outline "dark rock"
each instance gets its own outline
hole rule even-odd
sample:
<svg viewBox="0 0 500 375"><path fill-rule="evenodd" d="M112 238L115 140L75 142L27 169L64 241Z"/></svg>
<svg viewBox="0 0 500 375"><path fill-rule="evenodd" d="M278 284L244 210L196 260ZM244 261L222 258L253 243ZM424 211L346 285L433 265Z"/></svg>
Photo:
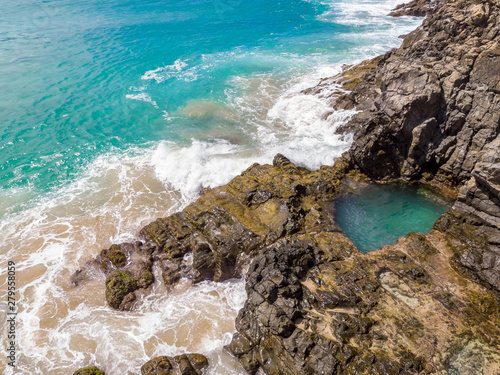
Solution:
<svg viewBox="0 0 500 375"><path fill-rule="evenodd" d="M138 280L134 278L130 272L124 271L115 271L107 278L106 283L106 298L110 306L114 308L118 309L126 296L138 289ZM127 302L133 302L134 298L129 297Z"/></svg>
<svg viewBox="0 0 500 375"><path fill-rule="evenodd" d="M302 92L330 98L333 108L360 110L340 131L354 133L354 144L332 167L324 166L313 172L296 166L282 154L276 155L272 166L255 164L226 185L208 191L181 212L158 220L141 229L139 243L114 245L96 259L107 274L107 297L112 308L131 309L138 293L144 293L153 281L152 266L156 262L167 285L173 285L181 279L220 281L240 276L247 267L246 282L247 301L237 316L235 336L227 348L251 375L260 370L267 374L440 374L448 371L470 373L500 373L500 170L499 55L498 44L500 11L498 1L454 1L431 3L437 6L419 28L406 36L401 47L354 67L347 67L339 76L322 79L318 86ZM335 224L333 199L340 191L345 176L358 179L418 181L433 185L458 200L427 235L411 233L392 244L366 254L361 253ZM207 362L187 356L155 358L142 367L143 374L197 374ZM326 91L333 82L341 85L339 92ZM415 4L430 4L421 0L399 9L406 12Z"/></svg>
<svg viewBox="0 0 500 375"><path fill-rule="evenodd" d="M182 212L166 218L160 218L144 227L140 232L142 241L113 245L108 249L102 251L95 261L107 273L107 299L112 307L126 310L132 308L139 293L147 293L147 289L154 281L152 270L154 262L158 265L165 285L174 285L183 277L196 283L205 280L221 281L241 276L241 271L247 266L251 259L262 247L288 235L316 229L334 229L332 213L328 207L329 201L338 191L343 166L323 167L318 171L311 172L303 168L298 168L282 155L276 155L275 166L262 166L255 164L224 187L209 190ZM290 323L282 321L275 328L284 334L293 328Z"/></svg>
<svg viewBox="0 0 500 375"><path fill-rule="evenodd" d="M198 354L186 354L173 357L163 356L153 358L141 367L141 375L201 375L204 368L208 366L208 361L205 356Z"/></svg>
<svg viewBox="0 0 500 375"><path fill-rule="evenodd" d="M274 158L273 161L273 165L282 167L287 166L292 164L289 159L284 156L283 155L278 153Z"/></svg>
<svg viewBox="0 0 500 375"><path fill-rule="evenodd" d="M459 1L451 1L439 7L424 21L423 25L406 37L401 48L390 52L380 59L378 65L352 89L351 93L335 99L333 105L340 108L355 106L363 111L343 127L344 131L354 131L355 140L350 152L351 161L364 173L370 177L378 179L404 178L418 180L425 176L432 176L434 183L450 186L460 186L468 180L485 147L498 136L500 115L496 109L500 102L498 87L500 72L498 61L500 54L496 38L500 30L498 23L499 9L497 2L478 3ZM370 98L373 105L367 106L356 99L362 96Z"/></svg>
<svg viewBox="0 0 500 375"><path fill-rule="evenodd" d="M252 262L246 278L247 300L236 321L237 332L227 349L238 358L250 373L255 373L259 367L267 374L396 374L437 373L446 369L446 359L454 357L453 345L462 345L462 334L481 337L483 329L494 340L487 345L488 351L500 342L499 317L499 303L483 288L477 296L471 289L471 284L449 268L445 271L440 265L446 263L449 251L447 234L435 230L432 234L432 244L422 235L412 233L394 245L366 254L342 250L342 235L331 232L312 235L296 235L279 241L263 250ZM500 366L500 356L489 357L485 354L475 359L489 366ZM301 292L291 294L287 291L295 286ZM453 296L447 292L452 286L454 290ZM435 322L439 322L440 330L435 330ZM472 311L482 311L481 315Z"/></svg>
<svg viewBox="0 0 500 375"><path fill-rule="evenodd" d="M398 17L405 16L424 17L433 12L434 12L444 5L444 0L414 0L410 2L398 5L394 10L392 10L389 16Z"/></svg>
<svg viewBox="0 0 500 375"><path fill-rule="evenodd" d="M161 356L152 359L145 364L141 368L141 374L144 375L170 375L171 371L173 367L171 363L172 358L165 356Z"/></svg>
<svg viewBox="0 0 500 375"><path fill-rule="evenodd" d="M106 262L110 262L112 267L113 266L116 268L123 267L126 263L126 257L122 250L121 250L119 245L113 245L108 249L102 250L100 255L103 260L103 264L102 265L105 270L111 267Z"/></svg>
<svg viewBox="0 0 500 375"><path fill-rule="evenodd" d="M86 367L75 371L73 375L105 375L105 373L97 368L95 367Z"/></svg>

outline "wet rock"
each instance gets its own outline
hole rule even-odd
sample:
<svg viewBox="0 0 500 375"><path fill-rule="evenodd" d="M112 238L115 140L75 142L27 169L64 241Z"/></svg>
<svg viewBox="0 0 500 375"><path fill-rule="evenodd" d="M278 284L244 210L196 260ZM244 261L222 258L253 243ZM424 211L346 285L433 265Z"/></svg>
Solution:
<svg viewBox="0 0 500 375"><path fill-rule="evenodd" d="M355 107L363 110L343 127L343 131L354 132L354 143L349 152L349 158L364 174L376 179L406 178L415 180L426 178L437 185L442 184L453 187L461 186L471 178L475 166L485 149L499 134L500 115L496 109L500 103L499 84L499 45L496 39L500 31L497 20L500 14L498 2L480 2L450 1L433 11L421 26L407 36L399 49L391 51L379 58L378 64L355 85L351 93L336 98L333 102L334 107L341 108ZM367 97L371 105L364 104L360 97Z"/></svg>
<svg viewBox="0 0 500 375"><path fill-rule="evenodd" d="M139 293L146 293L153 280L153 264L157 265L165 284L174 285L183 278L188 279L195 283L206 280L222 281L241 276L242 271L261 248L281 238L296 233L303 233L310 230L335 229L329 203L340 187L343 166L325 167L313 172L303 168L298 168L283 155L277 154L273 166L255 164L225 186L207 191L195 202L185 208L183 212L158 219L140 230L141 241L135 244L127 243L112 245L109 249L103 250L96 260L108 276L107 283L107 299L112 307L126 310L132 308ZM281 321L276 328L279 332L289 330L287 323Z"/></svg>
<svg viewBox="0 0 500 375"><path fill-rule="evenodd" d="M140 231L141 243L116 245L101 253L97 260L107 274L107 296L112 308L131 309L138 293L146 292L152 280L152 266L156 264L166 285L173 285L181 279L220 281L240 276L248 266L245 280L248 299L236 318L236 333L226 349L239 359L248 373L286 374L439 374L454 372L495 374L499 372L500 348L500 166L498 65L499 5L497 1L477 2L453 0L434 10L419 28L405 37L402 47L353 67L346 67L339 76L324 79L304 94L325 95L332 82L341 88L329 96L333 108L361 110L340 131L354 133L353 147L334 164L312 172L296 166L283 155L277 154L272 165L253 165L226 185L208 191L181 212L152 222ZM342 179L347 176L385 181L396 179L419 181L436 186L458 200L427 235L410 233L396 243L363 255L335 224L332 200L340 191ZM155 358L143 366L142 373L198 373L205 361L187 356Z"/></svg>
<svg viewBox="0 0 500 375"><path fill-rule="evenodd" d="M404 3L399 5L389 13L389 16L398 17L405 16L424 17L431 13L436 11L444 4L444 0L414 0L408 3Z"/></svg>
<svg viewBox="0 0 500 375"><path fill-rule="evenodd" d="M124 300L126 296L132 293L138 289L138 280L133 277L130 272L124 271L114 271L106 280L106 298L110 306L114 308L118 309ZM132 302L136 299L129 295L127 302Z"/></svg>
<svg viewBox="0 0 500 375"><path fill-rule="evenodd" d="M134 244L124 243L117 245L112 245L108 250L103 250L96 260L96 263L100 264L107 275L106 284L106 298L110 306L116 309L125 310L130 310L133 306L138 297L138 293L148 288L154 281L152 270L153 265L151 248L139 241Z"/></svg>
<svg viewBox="0 0 500 375"><path fill-rule="evenodd" d="M485 345L485 352L476 359L482 372L495 367L500 355L494 348L500 343L499 304L489 292L456 273L451 267L443 269L452 250L445 233L436 230L427 236L411 234L400 240L398 244L385 246L383 250L362 254L354 248L342 234L333 232L320 234L296 235L280 240L264 249L252 262L246 278L247 300L236 321L237 332L227 349L240 360L248 373L254 373L260 368L267 374L396 374L437 373L446 371L448 362L457 356L454 348L462 346L464 335ZM290 294L291 286L297 290ZM453 295L447 292L454 289Z"/></svg>
<svg viewBox="0 0 500 375"><path fill-rule="evenodd" d="M208 361L206 357L200 354L186 354L173 357L163 356L153 358L141 367L141 375L201 375L204 368L208 366Z"/></svg>
<svg viewBox="0 0 500 375"><path fill-rule="evenodd" d="M126 257L122 250L121 250L119 245L113 245L108 249L102 250L100 255L102 260L102 266L105 270L111 267L119 268L125 265L127 261ZM108 262L111 263L109 266Z"/></svg>
<svg viewBox="0 0 500 375"><path fill-rule="evenodd" d="M75 371L73 375L105 375L105 373L97 368L95 367L86 367Z"/></svg>

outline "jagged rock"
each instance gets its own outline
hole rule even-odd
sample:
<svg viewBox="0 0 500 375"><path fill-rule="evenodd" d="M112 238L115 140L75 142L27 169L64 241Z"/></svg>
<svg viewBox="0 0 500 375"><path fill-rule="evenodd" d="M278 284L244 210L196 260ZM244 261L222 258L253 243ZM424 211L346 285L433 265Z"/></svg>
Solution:
<svg viewBox="0 0 500 375"><path fill-rule="evenodd" d="M200 354L186 354L173 357L163 356L153 358L141 367L141 375L201 375L204 368L208 366L208 361L206 357Z"/></svg>
<svg viewBox="0 0 500 375"><path fill-rule="evenodd" d="M442 217L436 226L439 230L447 233L450 243L453 247L454 253L452 264L458 271L491 289L500 292L500 136L484 148L472 173L472 178L460 189L457 201L452 210Z"/></svg>
<svg viewBox="0 0 500 375"><path fill-rule="evenodd" d="M272 166L255 164L224 186L209 190L181 212L155 221L140 230L141 243L115 245L101 253L95 262L107 273L107 297L112 308L131 309L138 293L147 292L153 263L158 265L166 285L173 285L184 277L196 282L207 280L219 281L240 276L247 265L246 283L247 301L238 315L235 335L227 348L252 375L261 369L265 374L496 374L500 373L500 180L499 39L499 1L449 0L425 20L422 26L405 37L402 47L355 67L348 67L338 76L325 79L304 94L328 95L334 108L361 110L341 131L355 133L352 148L333 165L312 172L294 165L284 155L276 155ZM458 200L427 235L412 233L374 252L362 254L335 224L333 199L340 191L342 178L352 175L384 181L399 179L419 181L445 188ZM190 356L155 358L143 366L142 373L173 373L199 371ZM324 90L333 83L338 84L338 91Z"/></svg>
<svg viewBox="0 0 500 375"><path fill-rule="evenodd" d="M138 240L135 244L124 243L117 245L113 245L108 249L103 250L97 258L95 263L100 264L102 268L108 276L106 280L106 298L110 306L116 309L125 310L130 310L137 298L139 292L148 288L154 281L154 277L152 271L152 249Z"/></svg>
<svg viewBox="0 0 500 375"><path fill-rule="evenodd" d="M334 100L333 105L339 108L356 107L364 111L354 117L342 130L354 132L354 143L350 151L350 158L362 172L373 178L380 179L402 178L411 179L432 178L437 185L460 186L469 179L483 149L496 138L499 132L500 113L497 109L500 103L500 96L498 88L500 73L498 38L500 27L498 21L500 13L498 1L472 2L455 0L448 2L430 15L419 28L405 37L403 45L380 58L376 68L370 69L352 91ZM366 103L365 97L371 98Z"/></svg>
<svg viewBox="0 0 500 375"><path fill-rule="evenodd" d="M142 243L113 245L110 249L103 250L96 260L109 276L106 282L106 296L111 307L126 310L132 308L139 292L144 291L153 281L152 271L153 263L158 264L165 284L174 286L182 277L197 282L205 280L221 281L241 275L242 270L262 247L288 235L314 230L334 228L332 213L324 204L335 195L339 188L344 166L340 164L333 167L325 167L313 172L297 167L281 154L275 157L274 166L255 164L223 187L209 190L182 212L152 222L140 231Z"/></svg>
<svg viewBox="0 0 500 375"><path fill-rule="evenodd" d="M95 367L86 367L75 371L73 375L105 375L105 373L97 368Z"/></svg>
<svg viewBox="0 0 500 375"><path fill-rule="evenodd" d="M440 8L444 4L444 0L413 0L413 1L399 5L389 13L389 16L398 17L405 16L424 17Z"/></svg>
<svg viewBox="0 0 500 375"><path fill-rule="evenodd" d="M394 245L389 245L380 250L363 255L340 233L326 232L310 235L295 235L269 246L254 259L246 278L247 300L236 321L237 332L227 349L240 359L246 370L253 374L261 367L266 374L433 374L448 370L446 365L473 342L485 349L482 354L478 351L468 358L461 357L460 369L470 367L493 374L500 369L500 310L498 302L486 290L472 284L450 268L443 269L453 251L447 240L447 234L436 230L427 235L410 234Z"/></svg>
<svg viewBox="0 0 500 375"><path fill-rule="evenodd" d="M125 265L127 261L127 259L125 255L121 249L119 245L113 245L108 249L102 250L100 255L102 260L102 267L106 270L112 267L117 268L121 267Z"/></svg>
<svg viewBox="0 0 500 375"><path fill-rule="evenodd" d="M363 110L341 130L355 133L353 147L343 156L344 172L359 171L374 179L387 180L398 178L424 181L448 189L458 200L427 235L409 234L394 245L363 255L347 245L341 234L327 231L307 235L293 234L266 247L251 264L246 278L247 300L237 319L237 332L227 349L239 358L247 371L254 374L260 367L267 374L435 374L448 372L496 374L500 372L500 326L499 322L500 276L499 190L500 174L500 129L498 80L500 76L498 60L499 11L498 2L450 1L436 9L420 28L405 37L402 47L376 59L346 69L338 76L324 79L315 87L303 92L322 96L327 91L334 108ZM300 263L304 256L312 257L305 268ZM332 84L337 84L340 90L332 92ZM319 235L322 241L335 235L320 246Z"/></svg>

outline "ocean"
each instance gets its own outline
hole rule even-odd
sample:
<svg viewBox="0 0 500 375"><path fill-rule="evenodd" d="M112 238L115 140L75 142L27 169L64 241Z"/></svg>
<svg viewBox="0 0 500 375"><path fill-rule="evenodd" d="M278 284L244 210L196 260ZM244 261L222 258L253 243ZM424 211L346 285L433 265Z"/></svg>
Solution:
<svg viewBox="0 0 500 375"><path fill-rule="evenodd" d="M169 291L158 281L152 293L135 312L117 312L106 306L103 274L96 274L94 279L74 288L69 281L71 274L111 244L133 240L144 224L182 209L199 195L203 188L222 185L254 163L271 163L275 153L282 153L298 165L313 169L332 162L350 146L350 138L335 135L335 128L348 120L354 111L336 111L327 121L323 115L330 110L327 95L317 96L301 93L321 80L340 72L344 64L353 64L400 46L402 36L420 25L421 19L408 17L392 18L386 16L401 0L284 0L280 1L212 0L159 1L155 0L20 0L3 4L0 14L0 195L0 311L7 310L7 261L16 263L17 342L16 371L11 368L5 355L0 356L0 364L6 374L67 374L87 365L96 365L110 374L138 374L142 364L154 356L198 352L210 358L209 374L243 374L240 365L221 348L230 342L236 315L246 299L242 280L184 285ZM0 330L7 333L7 321L2 316ZM2 333L2 344L7 345L7 335Z"/></svg>

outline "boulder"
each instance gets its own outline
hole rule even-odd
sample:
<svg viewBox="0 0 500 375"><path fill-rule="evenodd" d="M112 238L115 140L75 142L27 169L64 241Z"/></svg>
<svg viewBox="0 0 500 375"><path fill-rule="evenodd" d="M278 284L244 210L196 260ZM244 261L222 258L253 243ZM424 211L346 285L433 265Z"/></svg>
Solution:
<svg viewBox="0 0 500 375"><path fill-rule="evenodd" d="M105 375L105 373L97 368L95 367L86 367L75 371L73 375Z"/></svg>
<svg viewBox="0 0 500 375"><path fill-rule="evenodd" d="M208 361L206 357L200 354L185 354L173 357L163 356L153 358L141 367L141 375L201 375L203 371L208 365Z"/></svg>

